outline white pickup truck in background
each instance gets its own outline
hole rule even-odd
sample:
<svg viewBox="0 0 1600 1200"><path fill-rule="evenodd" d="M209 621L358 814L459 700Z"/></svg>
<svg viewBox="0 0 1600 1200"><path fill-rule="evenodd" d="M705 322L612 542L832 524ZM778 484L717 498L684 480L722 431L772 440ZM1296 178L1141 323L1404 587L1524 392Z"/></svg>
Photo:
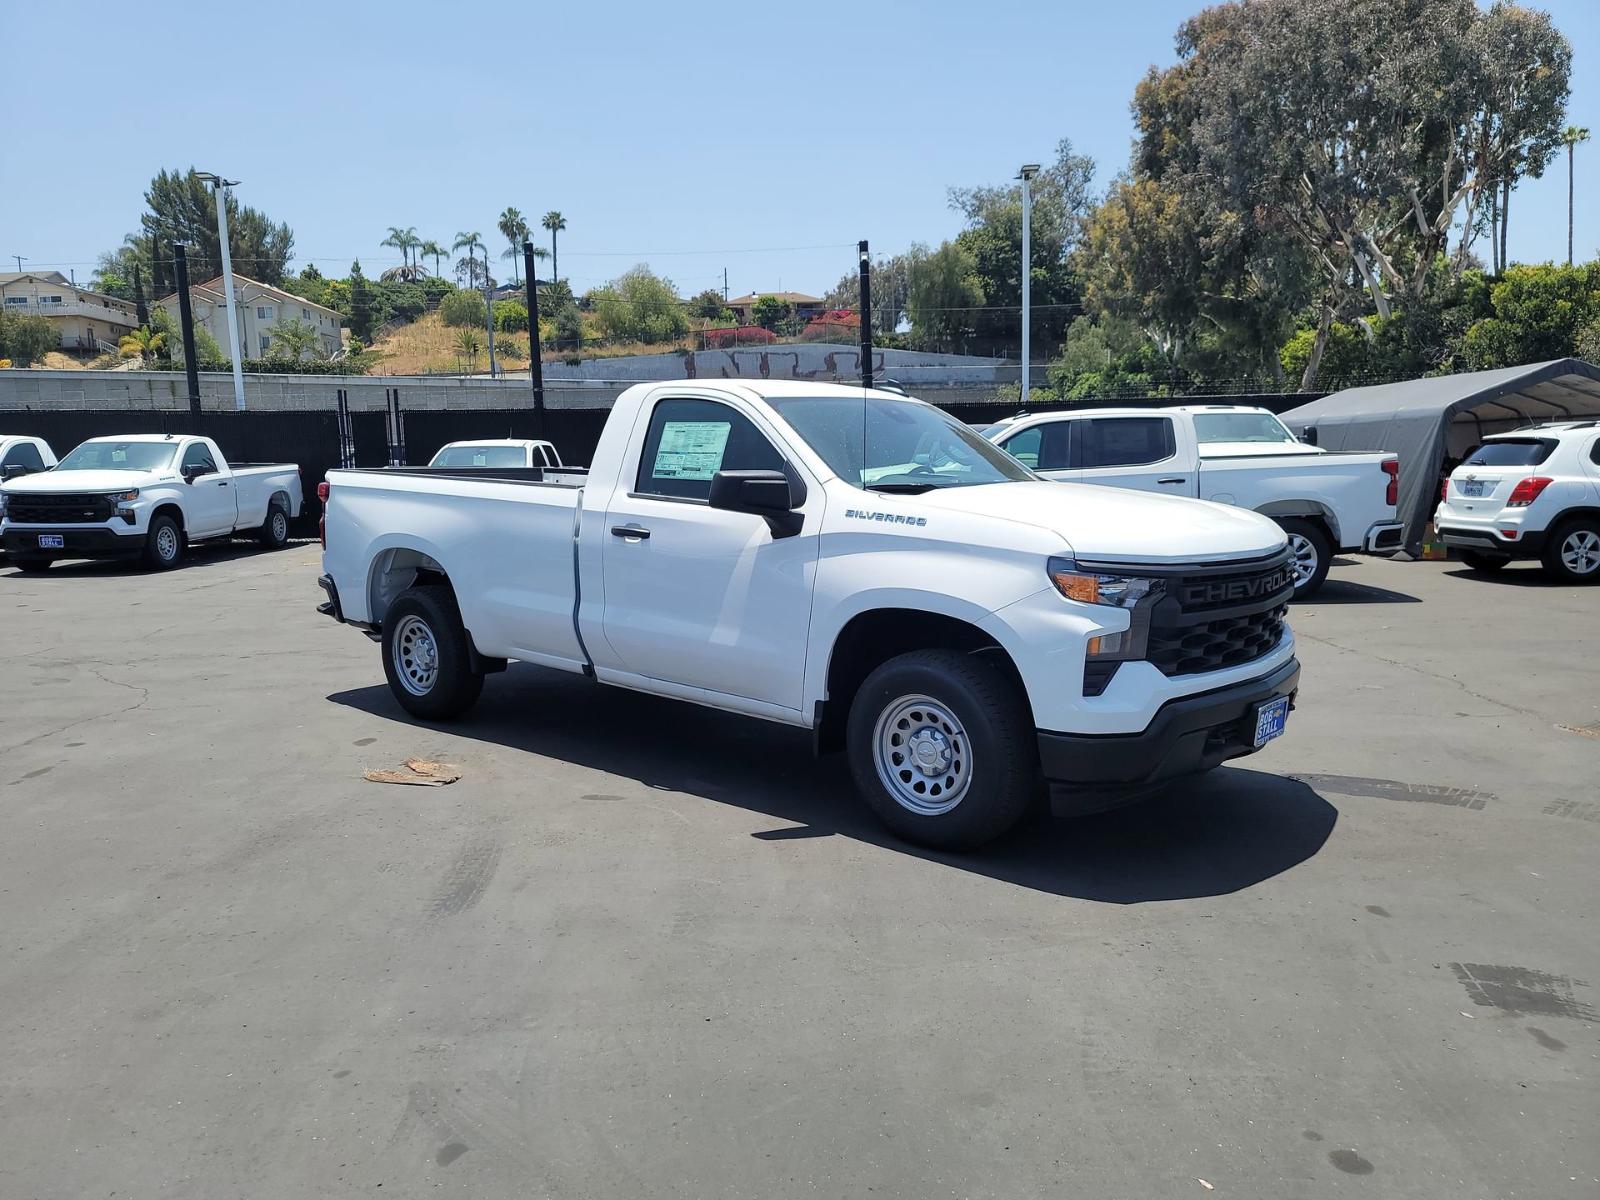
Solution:
<svg viewBox="0 0 1600 1200"><path fill-rule="evenodd" d="M45 571L56 558L141 558L150 568L169 569L181 563L187 545L203 540L252 533L269 549L287 544L290 521L301 513L302 491L298 467L293 464L229 464L210 437L153 434L93 438L74 449L51 471L0 483L0 538L13 565L25 572Z"/></svg>
<svg viewBox="0 0 1600 1200"><path fill-rule="evenodd" d="M1401 549L1404 528L1397 518L1399 461L1396 455L1370 452L1334 453L1302 443L1269 410L1240 406L1208 405L1165 408L1090 408L1015 416L984 428L985 435L1046 478L1066 482L1089 483L1200 498L1250 509L1275 519L1289 538L1295 561L1297 599L1310 597L1323 584L1335 551L1386 553Z"/></svg>
<svg viewBox="0 0 1600 1200"><path fill-rule="evenodd" d="M55 466L57 460L49 445L44 439L23 435L8 435L0 432L0 482L49 470Z"/></svg>
<svg viewBox="0 0 1600 1200"><path fill-rule="evenodd" d="M477 701L486 675L517 659L611 684L808 729L821 749L846 748L857 789L886 824L907 839L937 846L972 847L1012 827L1048 783L1057 812L1095 811L1256 750L1283 730L1300 674L1284 612L1295 579L1284 534L1272 521L1240 508L1175 497L1048 483L937 407L890 393L804 382L682 381L631 386L614 402L589 469L392 468L332 470L324 484L323 612L379 638L390 691L405 710L426 720L456 717Z"/></svg>
<svg viewBox="0 0 1600 1200"><path fill-rule="evenodd" d="M434 467L481 467L504 468L508 467L557 468L563 465L554 443L542 440L502 439L452 441L439 449L427 465Z"/></svg>

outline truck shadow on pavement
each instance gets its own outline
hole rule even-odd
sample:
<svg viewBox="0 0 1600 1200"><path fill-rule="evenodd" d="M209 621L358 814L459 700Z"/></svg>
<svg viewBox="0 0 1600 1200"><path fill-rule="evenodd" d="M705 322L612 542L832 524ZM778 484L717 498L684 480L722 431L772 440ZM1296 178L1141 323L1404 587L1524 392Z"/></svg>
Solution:
<svg viewBox="0 0 1600 1200"><path fill-rule="evenodd" d="M1179 783L1163 795L1110 813L1059 821L1040 812L1000 841L967 854L945 854L904 843L884 829L854 795L842 755L812 758L809 733L587 682L573 676L529 666L515 666L488 680L480 704L461 721L436 727L454 736L498 745L637 780L646 787L727 804L789 823L751 834L769 843L833 836L847 837L1043 892L1104 903L1132 904L1230 894L1281 874L1318 853L1337 822L1338 811L1307 784L1263 772L1226 766L1198 780ZM329 700L397 723L421 725L402 710L383 685L330 694Z"/></svg>
<svg viewBox="0 0 1600 1200"><path fill-rule="evenodd" d="M1315 607L1321 605L1343 605L1392 603L1421 603L1420 598L1409 594L1329 576L1317 593L1309 599L1292 601L1291 614L1294 607Z"/></svg>
<svg viewBox="0 0 1600 1200"><path fill-rule="evenodd" d="M25 576L6 555L0 552L0 572L29 581L48 582L53 579L68 579L105 576L149 576L167 574L180 577L187 571L200 570L247 557L273 554L254 542L241 540L204 542L188 548L183 561L168 573L150 567L138 558L108 559L64 559L55 561L49 570L39 574ZM287 548L292 549L301 544L291 540Z"/></svg>

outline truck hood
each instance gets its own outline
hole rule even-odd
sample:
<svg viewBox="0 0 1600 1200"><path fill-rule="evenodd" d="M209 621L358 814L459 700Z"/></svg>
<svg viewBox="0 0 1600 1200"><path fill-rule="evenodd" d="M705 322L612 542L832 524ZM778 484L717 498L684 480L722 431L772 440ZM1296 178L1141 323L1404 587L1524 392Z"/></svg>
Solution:
<svg viewBox="0 0 1600 1200"><path fill-rule="evenodd" d="M1068 541L1072 555L1091 561L1165 564L1215 561L1262 556L1281 548L1287 539L1274 521L1248 510L1218 503L1093 485L1040 481L946 488L921 494L916 499L931 508L995 517L1053 531Z"/></svg>
<svg viewBox="0 0 1600 1200"><path fill-rule="evenodd" d="M54 494L88 492L111 492L152 486L159 482L175 482L178 476L146 471L82 470L67 471L54 470L22 477L5 483L4 490L10 494Z"/></svg>

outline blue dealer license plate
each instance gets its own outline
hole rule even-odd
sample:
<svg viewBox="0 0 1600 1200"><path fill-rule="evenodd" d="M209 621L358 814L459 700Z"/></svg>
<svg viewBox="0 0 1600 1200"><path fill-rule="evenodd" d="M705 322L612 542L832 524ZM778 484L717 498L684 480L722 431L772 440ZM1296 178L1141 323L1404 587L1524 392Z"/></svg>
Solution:
<svg viewBox="0 0 1600 1200"><path fill-rule="evenodd" d="M64 548L64 539L63 535L54 535L42 534L38 536L38 545L40 548L53 549L59 549Z"/></svg>
<svg viewBox="0 0 1600 1200"><path fill-rule="evenodd" d="M1283 696L1263 703L1256 709L1256 726L1254 740L1255 747L1259 748L1284 733L1289 709L1289 697Z"/></svg>

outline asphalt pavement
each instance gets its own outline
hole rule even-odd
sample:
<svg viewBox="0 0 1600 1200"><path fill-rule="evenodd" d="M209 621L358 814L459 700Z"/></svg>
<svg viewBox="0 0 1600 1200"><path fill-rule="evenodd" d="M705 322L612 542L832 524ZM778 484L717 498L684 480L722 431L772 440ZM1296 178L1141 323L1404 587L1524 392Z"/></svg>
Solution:
<svg viewBox="0 0 1600 1200"><path fill-rule="evenodd" d="M520 666L490 679L476 713L452 728L413 724L389 698L375 645L315 614L316 546L265 554L245 546L203 550L170 575L80 563L28 578L0 565L0 1197L752 1197L1594 1197L1600 1193L1600 936L1600 591L1549 586L1529 567L1478 578L1452 563L1337 565L1323 597L1292 612L1305 677L1287 735L1262 753L1142 806L1067 824L1038 818L999 846L958 858L895 843L851 797L841 761L813 761L805 735ZM446 787L385 786L361 776L412 757L457 764L463 777Z"/></svg>

